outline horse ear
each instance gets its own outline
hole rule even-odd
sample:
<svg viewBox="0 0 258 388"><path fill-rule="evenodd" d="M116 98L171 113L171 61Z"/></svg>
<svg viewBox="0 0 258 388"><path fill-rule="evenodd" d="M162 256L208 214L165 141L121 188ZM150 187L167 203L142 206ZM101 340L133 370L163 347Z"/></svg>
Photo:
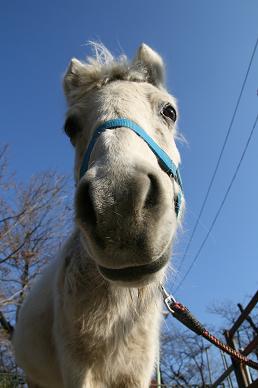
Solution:
<svg viewBox="0 0 258 388"><path fill-rule="evenodd" d="M71 91L81 85L81 75L83 71L84 66L80 61L75 58L73 58L70 63L64 78L63 84L65 93L68 96Z"/></svg>
<svg viewBox="0 0 258 388"><path fill-rule="evenodd" d="M143 65L147 71L148 72L149 82L158 87L162 87L164 85L165 71L165 67L162 59L158 53L153 50L147 45L143 43L139 48L136 56L133 62L133 63L138 64L138 63Z"/></svg>

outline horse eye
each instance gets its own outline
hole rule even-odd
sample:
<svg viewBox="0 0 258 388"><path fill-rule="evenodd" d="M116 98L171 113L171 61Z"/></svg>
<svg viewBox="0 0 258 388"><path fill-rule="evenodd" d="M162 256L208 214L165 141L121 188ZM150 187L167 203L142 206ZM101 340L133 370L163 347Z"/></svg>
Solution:
<svg viewBox="0 0 258 388"><path fill-rule="evenodd" d="M74 142L75 137L81 130L81 126L77 117L75 116L71 116L67 118L64 125L64 130L70 139L73 144Z"/></svg>
<svg viewBox="0 0 258 388"><path fill-rule="evenodd" d="M174 122L175 122L177 118L177 114L176 111L172 105L168 104L166 105L162 108L162 113L161 111L162 115L163 115L169 118Z"/></svg>

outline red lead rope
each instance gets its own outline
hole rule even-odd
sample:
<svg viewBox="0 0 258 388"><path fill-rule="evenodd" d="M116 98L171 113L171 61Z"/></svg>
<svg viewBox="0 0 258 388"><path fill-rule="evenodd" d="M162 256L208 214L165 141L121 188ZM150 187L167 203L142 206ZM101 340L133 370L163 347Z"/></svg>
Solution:
<svg viewBox="0 0 258 388"><path fill-rule="evenodd" d="M182 323L188 328L197 334L202 336L210 342L228 354L236 360L245 364L257 370L258 370L258 363L253 361L254 360L249 359L241 353L235 350L222 342L217 338L213 335L208 332L204 327L190 312L185 306L178 302L170 295L166 291L163 286L161 288L164 299L164 301L170 313L178 320Z"/></svg>

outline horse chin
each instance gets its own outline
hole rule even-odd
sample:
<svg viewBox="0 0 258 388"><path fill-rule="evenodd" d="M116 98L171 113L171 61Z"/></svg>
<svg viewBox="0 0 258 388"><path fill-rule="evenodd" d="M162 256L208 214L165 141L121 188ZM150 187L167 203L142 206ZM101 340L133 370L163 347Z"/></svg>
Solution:
<svg viewBox="0 0 258 388"><path fill-rule="evenodd" d="M148 264L141 265L122 268L117 269L104 267L98 264L98 269L101 275L108 281L119 286L126 287L138 288L143 287L151 283L156 282L161 282L164 272L166 266L169 258L165 254L158 259Z"/></svg>
<svg viewBox="0 0 258 388"><path fill-rule="evenodd" d="M127 281L113 281L108 279L102 275L106 281L107 281L116 287L131 288L135 288L140 289L145 287L151 284L155 284L155 283L159 284L161 280L159 276L158 275L160 274L156 274L154 275L146 276L141 279L142 280L126 282Z"/></svg>

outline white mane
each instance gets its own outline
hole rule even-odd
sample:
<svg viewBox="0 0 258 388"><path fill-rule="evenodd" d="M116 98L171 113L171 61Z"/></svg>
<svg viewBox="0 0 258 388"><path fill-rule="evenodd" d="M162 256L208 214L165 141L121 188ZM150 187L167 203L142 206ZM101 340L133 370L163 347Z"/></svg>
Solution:
<svg viewBox="0 0 258 388"><path fill-rule="evenodd" d="M93 56L88 56L85 61L79 61L76 59L72 59L71 63L64 81L64 88L67 95L70 91L68 85L72 77L75 76L76 69L79 69L80 79L77 79L77 83L81 90L76 91L77 97L95 88L100 88L108 83L118 80L122 80L138 82L145 82L154 83L153 76L153 71L149 68L148 63L145 63L136 59L130 62L126 56L127 55L120 55L119 57L115 58L103 44L94 42L88 42L93 52ZM72 95L74 96L74 89Z"/></svg>

